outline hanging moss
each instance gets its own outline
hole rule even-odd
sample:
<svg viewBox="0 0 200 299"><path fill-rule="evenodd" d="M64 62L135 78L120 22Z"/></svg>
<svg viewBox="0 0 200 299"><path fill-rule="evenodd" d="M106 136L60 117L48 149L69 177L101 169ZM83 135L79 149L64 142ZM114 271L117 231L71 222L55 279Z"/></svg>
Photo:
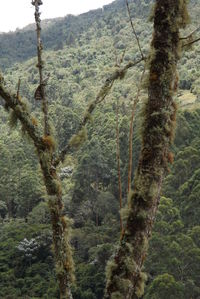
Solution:
<svg viewBox="0 0 200 299"><path fill-rule="evenodd" d="M67 272L70 276L70 281L72 284L75 280L75 276L74 273L75 271L74 266L74 262L72 256L72 248L70 244L71 232L71 228L73 223L72 219L67 218L69 217L64 216L63 215L61 220L64 228L65 227L66 227L65 231L64 242L65 240L66 252L66 258L65 267L67 271Z"/></svg>
<svg viewBox="0 0 200 299"><path fill-rule="evenodd" d="M191 21L190 16L188 12L187 6L188 2L188 0L179 0L179 15L180 19L179 24L180 28L185 28L190 22Z"/></svg>
<svg viewBox="0 0 200 299"><path fill-rule="evenodd" d="M172 152L168 152L168 162L171 164L173 164L174 160L174 154Z"/></svg>
<svg viewBox="0 0 200 299"><path fill-rule="evenodd" d="M87 132L86 128L81 129L76 135L73 135L69 142L71 148L72 147L79 148L84 142L87 138Z"/></svg>
<svg viewBox="0 0 200 299"><path fill-rule="evenodd" d="M49 136L43 136L42 139L44 143L47 147L48 149L53 150L55 149L56 145L56 143L54 139L51 135L47 135Z"/></svg>
<svg viewBox="0 0 200 299"><path fill-rule="evenodd" d="M36 118L32 117L31 119L32 123L34 126L38 126L38 122Z"/></svg>
<svg viewBox="0 0 200 299"><path fill-rule="evenodd" d="M141 272L140 272L138 276L138 283L136 289L136 296L137 294L138 298L141 298L144 293L144 291L145 283L147 279L147 275L145 273Z"/></svg>
<svg viewBox="0 0 200 299"><path fill-rule="evenodd" d="M134 272L136 269L136 265L134 261L131 257L133 253L134 252L130 252L131 251L133 251L132 247L131 250L129 250L130 253L130 256L127 256L125 260L125 267L129 273L134 273Z"/></svg>
<svg viewBox="0 0 200 299"><path fill-rule="evenodd" d="M127 221L129 214L129 207L127 206L125 207L120 209L120 213L122 221L125 222Z"/></svg>
<svg viewBox="0 0 200 299"><path fill-rule="evenodd" d="M51 163L51 157L49 153L50 152L46 150L42 150L41 152L40 150L38 154L40 162L41 163L48 166L48 168L50 167Z"/></svg>
<svg viewBox="0 0 200 299"><path fill-rule="evenodd" d="M17 116L15 111L13 109L10 113L9 122L10 127L12 128L16 128L17 126L18 120L18 116Z"/></svg>
<svg viewBox="0 0 200 299"><path fill-rule="evenodd" d="M124 294L129 287L131 287L131 281L128 279L126 279L118 277L118 282L117 280L118 288L121 294Z"/></svg>
<svg viewBox="0 0 200 299"><path fill-rule="evenodd" d="M115 271L116 268L117 270L117 266L115 262L111 260L109 261L108 262L106 266L106 276L108 279L111 275L111 273Z"/></svg>
<svg viewBox="0 0 200 299"><path fill-rule="evenodd" d="M88 121L93 122L93 118L90 112L88 110L84 116L84 119L85 121L90 120Z"/></svg>
<svg viewBox="0 0 200 299"><path fill-rule="evenodd" d="M122 294L119 292L115 292L113 293L112 294L111 299L124 299L123 294Z"/></svg>
<svg viewBox="0 0 200 299"><path fill-rule="evenodd" d="M61 222L57 224L64 228L65 233L62 240L61 238L59 247L55 248L55 243L53 249L55 253L55 255L60 255L59 262L56 263L56 272L57 276L63 275L67 277L68 282L73 283L75 279L74 272L74 264L72 256L72 249L70 244L71 230L72 221L68 218L65 216L61 216L60 220Z"/></svg>
<svg viewBox="0 0 200 299"><path fill-rule="evenodd" d="M174 132L177 108L173 98L178 86L178 74L176 70L178 61L180 57L181 51L179 32L180 28L184 28L189 21L186 2L185 0L156 0L154 12L154 31L148 63L149 71L146 81L146 85L148 88L148 99L145 103L142 113L143 120L142 127L142 143L140 156L138 165L134 180L134 190L129 194L128 203L128 209L126 208L122 211L122 215L127 221L125 227L124 233L120 240L120 245L114 257L113 262L107 277L107 283L105 297L109 299L116 293L123 294L123 298L139 298L143 295L146 276L141 270L143 264L147 254L148 246L148 240L152 230L153 221L155 217L158 206L161 187L164 174L168 171L168 165L173 162L173 155L170 150L171 145L174 137ZM130 278L131 286L126 289L120 288L119 281L125 280L127 282ZM130 258L133 261L129 267Z"/></svg>

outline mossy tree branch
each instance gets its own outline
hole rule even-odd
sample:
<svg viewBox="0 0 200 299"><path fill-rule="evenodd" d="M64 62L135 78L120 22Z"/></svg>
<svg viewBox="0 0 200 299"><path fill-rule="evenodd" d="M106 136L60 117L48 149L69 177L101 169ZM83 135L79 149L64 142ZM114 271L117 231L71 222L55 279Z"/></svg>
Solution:
<svg viewBox="0 0 200 299"><path fill-rule="evenodd" d="M55 158L53 163L55 167L59 164L59 163L64 161L65 157L74 146L74 144L76 148L77 144L73 142L75 138L75 136L77 136L81 134L81 136L83 135L83 131L86 125L90 120L90 117L97 105L104 101L104 100L109 93L115 81L119 79L123 79L128 69L129 69L140 63L140 62L144 60L142 57L141 59L140 59L136 61L131 61L124 66L125 67L118 68L106 79L104 83L96 97L94 101L89 104L86 110L83 118L79 125L79 126L76 133L75 134L69 141L64 148L60 151L59 155Z"/></svg>
<svg viewBox="0 0 200 299"><path fill-rule="evenodd" d="M37 51L38 61L37 65L39 72L39 84L38 89L40 93L41 98L43 107L42 108L44 115L44 135L47 136L51 133L49 131L48 118L48 103L45 92L45 85L46 85L45 81L43 77L43 73L44 63L42 59L42 55L43 47L41 37L41 22L40 15L39 6L43 4L41 0L33 0L32 3L32 4L35 8L35 18L37 37Z"/></svg>
<svg viewBox="0 0 200 299"><path fill-rule="evenodd" d="M17 119L19 119L22 125L22 126L26 131L33 141L36 147L36 148L40 148L41 150L45 149L45 146L43 142L42 137L39 131L32 121L32 117L30 113L27 109L26 104L22 102L19 98L18 94L11 93L11 92L7 90L4 84L4 80L2 75L0 73L0 96L4 99L6 108L11 109L13 110L16 115Z"/></svg>
<svg viewBox="0 0 200 299"><path fill-rule="evenodd" d="M18 96L6 90L3 78L0 74L0 95L4 100L7 109L12 109L17 119L21 122L23 130L28 134L33 141L37 152L48 196L48 203L51 215L52 228L53 232L53 243L56 266L56 271L59 283L60 291L60 298L65 299L71 299L70 283L73 281L73 264L71 248L69 243L70 233L70 221L63 215L62 192L60 179L55 168L52 164L52 160L54 148L51 135L47 138L41 135L37 128L34 124L33 119L26 106Z"/></svg>
<svg viewBox="0 0 200 299"><path fill-rule="evenodd" d="M0 96L4 99L6 108L11 109L15 115L15 118L21 122L23 130L28 134L33 141L37 152L48 196L48 202L51 218L53 237L53 246L55 259L57 279L58 279L61 299L72 299L72 296L70 286L74 278L74 268L70 243L70 229L71 225L70 220L63 214L62 189L60 179L55 168L52 163L55 150L55 145L53 137L50 134L48 125L47 106L47 102L45 96L44 83L42 69L43 64L41 54L42 47L40 37L40 18L39 7L42 3L40 0L32 1L32 3L36 8L35 16L37 28L38 50L38 65L40 77L40 87L41 97L43 101L43 109L45 121L44 124L44 136L41 135L35 123L35 120L28 111L26 106L19 95L19 88L20 84L18 84L18 90L16 95L8 91L5 87L2 75L0 73Z"/></svg>
<svg viewBox="0 0 200 299"><path fill-rule="evenodd" d="M107 270L107 282L104 299L133 299L140 298L143 294L146 275L142 271L143 264L147 254L148 246L148 241L151 235L153 224L158 206L163 177L168 168L169 157L170 155L169 149L173 139L176 114L176 105L173 99L173 95L176 90L177 84L177 79L176 70L178 61L180 58L181 44L180 40L179 29L185 27L189 19L187 11L187 5L185 0L156 0L155 6L153 39L151 45L151 57L149 66L148 93L148 100L145 105L143 127L141 153L134 181L134 189L129 195L129 200L126 215L126 223L125 230L114 258L108 263Z"/></svg>
<svg viewBox="0 0 200 299"><path fill-rule="evenodd" d="M31 115L19 95L19 87L16 95L6 90L4 83L4 79L0 74L0 95L4 100L7 107L13 110L16 115L16 117L21 123L23 128L34 142L38 156L49 200L48 204L50 209L53 234L54 253L56 262L56 271L59 283L60 293L60 298L65 299L71 299L72 297L70 289L70 285L73 280L73 263L69 240L70 222L63 214L62 193L61 183L56 169L59 163L64 160L65 156L72 147L77 146L75 141L77 134L81 139L84 136L83 131L90 118L89 115L93 112L97 105L103 101L110 91L115 80L122 79L125 75L128 69L140 63L143 59L142 58L135 62L131 61L123 67L117 69L113 74L109 76L100 90L96 98L88 107L82 121L79 126L76 135L72 137L70 141L57 158L56 160L53 158L55 155L54 141L52 136L46 134L42 137ZM41 77L41 82L43 82L43 77ZM47 132L45 128L45 133Z"/></svg>
<svg viewBox="0 0 200 299"><path fill-rule="evenodd" d="M16 117L21 123L23 128L33 141L36 148L40 164L44 179L44 181L49 199L48 203L50 209L53 234L53 244L56 263L56 271L59 283L60 293L60 298L65 299L71 299L72 297L70 289L70 285L73 280L73 263L69 240L70 222L63 214L62 193L61 184L56 167L62 160L63 162L65 156L72 147L76 145L74 141L76 136L73 135L68 145L62 151L57 159L52 159L55 155L55 151L53 137L44 129L46 135L42 136L36 126L31 115L19 95L19 87L16 95L6 90L3 77L0 75L0 95L4 100L7 107L13 110L16 115ZM109 76L103 85L94 101L89 105L77 131L77 135L82 138L84 134L82 134L84 128L90 119L89 115L93 112L97 105L103 101L110 91L115 80L122 79L125 75L128 69L140 63L143 59L142 58L135 62L131 61L123 67L117 68L113 74ZM39 53L39 62L41 58L41 53ZM40 77L42 83L43 81L42 75ZM40 4L39 0L34 2ZM40 66L39 69L41 74L42 74Z"/></svg>

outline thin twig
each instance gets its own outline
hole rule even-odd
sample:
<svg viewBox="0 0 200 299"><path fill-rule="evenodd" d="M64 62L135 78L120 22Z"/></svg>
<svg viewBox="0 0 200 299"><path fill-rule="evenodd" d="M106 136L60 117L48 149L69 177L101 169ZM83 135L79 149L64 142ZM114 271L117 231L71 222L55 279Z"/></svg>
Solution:
<svg viewBox="0 0 200 299"><path fill-rule="evenodd" d="M134 36L135 36L138 46L142 59L144 59L144 55L141 47L139 39L134 26L131 16L131 13L128 1L129 0L125 0L126 4L129 17L130 22Z"/></svg>
<svg viewBox="0 0 200 299"><path fill-rule="evenodd" d="M200 26L198 26L198 27L194 29L191 33L184 37L180 37L180 40L184 40L189 38L196 32L200 29Z"/></svg>
<svg viewBox="0 0 200 299"><path fill-rule="evenodd" d="M19 78L18 83L17 94L17 98L19 101L20 97L20 91L21 79Z"/></svg>
<svg viewBox="0 0 200 299"><path fill-rule="evenodd" d="M118 58L116 49L114 47L115 60L115 66L118 67L119 67Z"/></svg>
<svg viewBox="0 0 200 299"><path fill-rule="evenodd" d="M120 153L119 136L119 101L117 100L116 118L116 156L117 162L118 180L119 198L119 200L120 212L122 208L122 188L121 177L120 160ZM120 214L120 229L121 235L123 232L123 225L121 213Z"/></svg>
<svg viewBox="0 0 200 299"><path fill-rule="evenodd" d="M126 47L123 52L119 61L119 65L120 67L124 59L126 51Z"/></svg>
<svg viewBox="0 0 200 299"><path fill-rule="evenodd" d="M200 37L192 41L182 45L182 47L190 46L191 45L199 41L200 39Z"/></svg>
<svg viewBox="0 0 200 299"><path fill-rule="evenodd" d="M115 64L116 67L120 67L124 59L125 53L126 53L126 49L123 50L125 51L123 51L121 56L118 60L118 57L116 49L114 47L115 61L116 61Z"/></svg>

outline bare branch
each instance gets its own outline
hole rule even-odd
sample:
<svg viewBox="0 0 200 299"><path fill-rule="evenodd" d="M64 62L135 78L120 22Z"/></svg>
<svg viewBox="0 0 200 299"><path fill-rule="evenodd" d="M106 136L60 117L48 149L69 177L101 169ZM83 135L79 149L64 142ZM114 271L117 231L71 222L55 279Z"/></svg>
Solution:
<svg viewBox="0 0 200 299"><path fill-rule="evenodd" d="M182 45L182 47L185 47L190 46L195 43L199 41L200 39L200 37L187 43Z"/></svg>
<svg viewBox="0 0 200 299"><path fill-rule="evenodd" d="M115 80L119 79L123 79L128 69L138 64L145 59L143 57L135 62L131 61L123 67L122 68L118 68L115 72L108 77L97 95L95 100L89 104L88 108L87 108L84 116L83 119L79 125L78 129L75 135L77 135L86 125L90 119L90 116L93 112L97 105L101 103L109 93L112 87ZM67 144L59 154L54 160L53 165L56 167L59 163L64 161L66 154L70 151L73 146L70 141L72 140L70 138L70 140Z"/></svg>
<svg viewBox="0 0 200 299"><path fill-rule="evenodd" d="M198 27L194 29L191 33L184 37L180 37L180 40L184 40L189 38L192 37L193 34L197 32L200 28L200 26L198 26Z"/></svg>
<svg viewBox="0 0 200 299"><path fill-rule="evenodd" d="M125 0L126 4L129 17L130 22L134 36L135 36L138 46L142 59L144 59L144 55L142 51L139 39L134 26L131 16L130 8L129 5L128 0Z"/></svg>
<svg viewBox="0 0 200 299"><path fill-rule="evenodd" d="M17 96L18 101L20 97L20 96L19 92L20 94L20 92L21 78L20 80L19 78L18 83Z"/></svg>
<svg viewBox="0 0 200 299"><path fill-rule="evenodd" d="M51 133L49 132L48 117L48 102L45 93L45 82L43 79L43 67L44 63L42 60L42 53L43 47L41 39L41 24L40 26L41 21L40 17L39 6L43 4L41 0L34 0L33 2L32 0L32 5L35 6L35 20L36 24L37 40L37 50L38 62L37 66L39 71L39 78L40 76L39 85L37 89L36 88L35 97L37 100L36 95L37 93L37 97L39 93L39 99L41 99L43 104L44 122L44 135L47 136Z"/></svg>
<svg viewBox="0 0 200 299"><path fill-rule="evenodd" d="M119 136L119 101L117 100L116 118L116 156L117 162L118 180L119 198L119 200L120 212L122 208L122 189L121 176L120 159L120 153ZM120 230L122 236L123 230L123 223L121 213L120 216Z"/></svg>

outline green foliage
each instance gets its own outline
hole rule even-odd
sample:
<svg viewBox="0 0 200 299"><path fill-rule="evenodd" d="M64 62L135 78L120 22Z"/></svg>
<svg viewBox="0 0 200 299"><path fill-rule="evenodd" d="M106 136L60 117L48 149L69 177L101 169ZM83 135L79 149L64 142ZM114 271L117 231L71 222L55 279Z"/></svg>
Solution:
<svg viewBox="0 0 200 299"><path fill-rule="evenodd" d="M57 297L57 290L55 286L55 280L54 273L52 273L53 259L51 252L51 240L50 227L46 225L31 225L19 220L18 220L7 223L1 224L0 233L0 298L20 298L27 296L32 298L36 297L45 298L45 294L51 294L53 299ZM46 281L50 281L47 285Z"/></svg>
<svg viewBox="0 0 200 299"><path fill-rule="evenodd" d="M42 202L33 208L33 210L29 213L28 218L28 223L33 224L45 224L50 223L50 216L48 206L46 202Z"/></svg>
<svg viewBox="0 0 200 299"><path fill-rule="evenodd" d="M168 274L162 274L164 275L159 275L153 282L147 293L144 298L149 299L147 298L156 299L161 299L159 298L166 299L174 299L174 298L178 299L182 299L184 295L182 282L179 282L179 283L175 281L174 277Z"/></svg>
<svg viewBox="0 0 200 299"><path fill-rule="evenodd" d="M69 145L72 147L76 148L76 149L80 147L85 141L87 138L87 132L85 128L84 128L80 130L77 134L72 136L69 142Z"/></svg>
<svg viewBox="0 0 200 299"><path fill-rule="evenodd" d="M180 210L170 198L162 198L161 201L153 235L150 245L150 250L149 257L146 262L146 269L149 273L149 281L145 298L167 298L167 296L174 298L173 295L177 293L177 298L188 298L198 296L200 291L198 283L200 272L197 265L200 257L200 251L197 240L198 232L198 226L193 228L192 230L187 230L187 222L185 223L181 217ZM169 283L163 284L162 279L169 279ZM188 289L188 285L193 285L193 287Z"/></svg>
<svg viewBox="0 0 200 299"><path fill-rule="evenodd" d="M2 124L2 131L0 144L1 152L0 173L1 171L0 180L0 185L2 197L2 201L6 204L8 215L8 217L26 217L31 210L39 203L44 195L44 191L41 182L41 178L40 174L38 170L38 163L35 156L34 152L30 146L22 138L16 131L10 130L6 127L6 124Z"/></svg>
<svg viewBox="0 0 200 299"><path fill-rule="evenodd" d="M114 244L119 238L119 212L116 157L116 100L119 99L120 113L119 117L121 164L123 192L123 205L127 198L127 156L130 109L142 68L139 64L135 69L127 72L125 80L116 83L108 100L97 108L93 116L93 121L87 127L88 138L78 152L75 158L68 156L64 166L70 162L73 166L73 175L62 181L64 193L65 209L74 222L74 228L72 234L72 245L74 247L77 284L73 286L73 299L102 299L105 282L105 264L115 249ZM199 218L200 174L200 143L199 139L200 121L199 98L200 86L198 65L199 45L195 44L192 51L185 52L181 61L179 71L180 79L179 105L182 110L178 116L174 150L175 160L164 183L163 194L150 247L150 251L145 267L148 277L145 298L158 299L163 298L179 299L197 298L200 294L199 252L200 228ZM17 131L8 129L7 115L0 106L0 187L1 191L0 208L0 297L13 299L26 297L35 298L58 298L55 281L48 223L50 218L44 198L44 188L37 160L33 147L21 138ZM125 62L139 58L123 0L105 7L104 12L100 9L78 17L68 16L64 19L50 22L43 31L43 38L45 46L45 71L50 73L47 89L50 119L53 124L59 151L75 133L87 105L94 100L106 78L112 72L115 59L114 47L119 56L126 47ZM20 93L32 103L32 111L41 130L42 117L40 103L34 101L33 95L38 85L38 77L35 65L35 45L34 30L30 27L13 33L0 35L0 64L3 68L7 67L5 79L9 87L14 85L16 93L19 76L21 80ZM130 3L131 11L144 53L148 53L152 27L144 19L148 14L152 1L138 0ZM133 173L137 164L140 146L141 119L134 126L133 155ZM22 251L17 250L17 246L26 238L28 242L23 243L27 249L31 239L38 238L39 250L34 249L34 255L27 259ZM192 0L191 5L192 19L197 22L200 11L199 2ZM192 105L180 101L186 91L191 91L196 100ZM134 262L127 258L130 273L134 268ZM122 298L120 293L116 293L114 298ZM27 224L18 219L26 218ZM14 114L11 123L16 124ZM143 284L138 292L143 293Z"/></svg>

